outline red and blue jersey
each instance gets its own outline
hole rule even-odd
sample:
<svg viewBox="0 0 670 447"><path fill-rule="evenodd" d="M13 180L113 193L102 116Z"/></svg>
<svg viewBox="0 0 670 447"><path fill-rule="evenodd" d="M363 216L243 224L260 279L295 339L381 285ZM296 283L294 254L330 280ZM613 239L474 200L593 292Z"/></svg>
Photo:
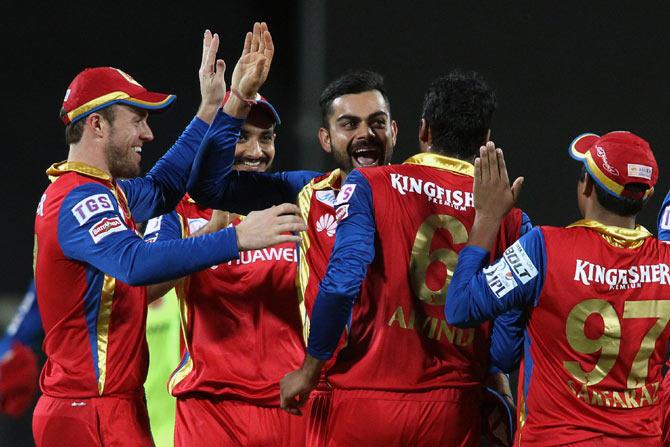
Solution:
<svg viewBox="0 0 670 447"><path fill-rule="evenodd" d="M295 244L286 243L267 248L242 252L238 259L214 265L184 278L176 288L179 297L184 341L182 345L182 361L172 375L168 387L175 397L204 396L239 400L258 406L279 406L279 380L289 371L299 367L304 351L301 321L295 287L297 252ZM188 237L210 220L213 210L201 207L186 196L173 212L148 222L146 237L158 242ZM237 225L241 220L237 216L230 225Z"/></svg>
<svg viewBox="0 0 670 447"><path fill-rule="evenodd" d="M43 333L35 291L35 283L33 278L30 282L17 311L7 328L5 335L0 340L0 359L11 349L13 342L18 342L24 345L31 346L36 345L42 337Z"/></svg>
<svg viewBox="0 0 670 447"><path fill-rule="evenodd" d="M670 317L670 247L653 238L644 228L628 229L605 226L595 221L582 220L566 228L536 227L508 249L500 260L488 267L489 253L479 247L469 246L463 249L447 295L446 312L447 320L460 326L476 325L510 309L531 306L526 332L518 440L519 444L549 446L580 442L601 437L634 439L646 445L659 445L661 412L658 405L662 366L670 333L667 323Z"/></svg>
<svg viewBox="0 0 670 447"><path fill-rule="evenodd" d="M144 221L173 209L183 195L193 159L207 129L207 124L196 118L187 128L173 147L144 178L117 181L97 168L79 162L66 162L54 165L47 172L52 181L39 202L35 223L35 280L40 313L45 333L43 349L48 358L42 372L40 382L43 393L53 397L89 397L138 393L144 381L148 359L144 332L147 300L145 284L155 283L182 276L219 262L237 257L237 245L234 228L199 238L148 244L137 234L135 221ZM223 117L212 126L239 126L239 120Z"/></svg>
<svg viewBox="0 0 670 447"><path fill-rule="evenodd" d="M444 296L459 252L466 242L474 217L472 188L474 167L468 163L434 154L418 154L403 164L357 170L350 172L336 200L337 227L335 244L325 277L321 283L313 310L307 353L322 361L331 358L346 324L349 328L347 343L327 373L329 382L340 388L412 392L448 387L479 387L486 373L489 361L489 324L472 329L459 329L444 320ZM515 209L506 219L497 242L500 253L519 236L523 218L520 210ZM520 337L497 337L505 344L514 339L520 349Z"/></svg>
<svg viewBox="0 0 670 447"><path fill-rule="evenodd" d="M658 235L658 239L664 241L670 241L670 191L664 199L658 218L657 227Z"/></svg>

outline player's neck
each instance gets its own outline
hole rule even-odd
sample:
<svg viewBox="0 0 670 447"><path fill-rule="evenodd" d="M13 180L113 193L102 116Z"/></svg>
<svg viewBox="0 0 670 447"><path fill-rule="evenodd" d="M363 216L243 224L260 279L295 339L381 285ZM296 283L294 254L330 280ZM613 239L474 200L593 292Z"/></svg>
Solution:
<svg viewBox="0 0 670 447"><path fill-rule="evenodd" d="M67 160L69 162L78 162L83 163L101 170L111 176L104 152L103 150L96 150L96 147L85 146L81 143L71 144Z"/></svg>
<svg viewBox="0 0 670 447"><path fill-rule="evenodd" d="M613 226L623 228L634 229L636 225L636 216L621 216L601 208L597 208L589 210L585 213L584 218L590 220L594 220L608 226Z"/></svg>

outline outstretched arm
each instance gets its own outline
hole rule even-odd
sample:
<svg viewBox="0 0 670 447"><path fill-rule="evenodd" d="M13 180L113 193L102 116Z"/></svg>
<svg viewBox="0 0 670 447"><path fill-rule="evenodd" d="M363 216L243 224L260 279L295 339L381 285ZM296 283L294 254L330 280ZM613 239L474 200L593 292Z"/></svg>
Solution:
<svg viewBox="0 0 670 447"><path fill-rule="evenodd" d="M198 71L201 96L201 102L196 116L187 127L174 145L156 164L146 176L140 178L119 181L119 184L126 194L131 212L138 221L144 221L167 212L174 208L186 191L186 187L196 153L209 126L212 122L225 94L225 83L224 78L225 64L223 60L216 58L219 45L219 36L206 30L204 34L201 64Z"/></svg>

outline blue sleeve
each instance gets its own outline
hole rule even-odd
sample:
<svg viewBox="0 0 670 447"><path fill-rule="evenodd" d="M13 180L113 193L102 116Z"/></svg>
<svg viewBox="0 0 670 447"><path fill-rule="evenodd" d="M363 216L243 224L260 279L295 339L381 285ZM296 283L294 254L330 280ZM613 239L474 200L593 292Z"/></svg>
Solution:
<svg viewBox="0 0 670 447"><path fill-rule="evenodd" d="M658 235L658 239L662 241L670 241L670 191L666 196L661 207L661 210L658 217L657 227Z"/></svg>
<svg viewBox="0 0 670 447"><path fill-rule="evenodd" d="M151 218L165 213L173 209L186 192L187 183L196 153L208 128L207 124L196 116L187 127L170 150L157 162L147 175L138 178L123 180L118 182L126 195L131 212L138 222L146 221Z"/></svg>
<svg viewBox="0 0 670 447"><path fill-rule="evenodd" d="M526 324L526 317L524 309L514 309L500 315L493 321L490 339L490 372L494 373L500 371L509 373L517 369L522 354L524 338L524 331Z"/></svg>
<svg viewBox="0 0 670 447"><path fill-rule="evenodd" d="M357 298L368 268L374 257L375 224L373 214L371 189L366 179L354 169L349 175L336 201L338 221L335 244L328 266L326 274L320 285L318 294L313 309L307 351L311 356L321 360L326 360L332 356L345 326L350 320L352 305Z"/></svg>
<svg viewBox="0 0 670 447"><path fill-rule="evenodd" d="M521 309L514 309L499 316L493 321L490 339L490 373L496 373L500 371L507 373L517 369L520 358L522 353L526 320L525 310ZM523 211L519 233L520 237L528 233L532 228L532 223L528 215Z"/></svg>
<svg viewBox="0 0 670 447"><path fill-rule="evenodd" d="M172 212L153 218L147 222L144 235L144 240L147 242L152 242L169 240L180 239L182 238L182 230L179 216L176 211L172 211Z"/></svg>
<svg viewBox="0 0 670 447"><path fill-rule="evenodd" d="M39 313L35 291L35 284L34 279L31 281L17 312L7 328L6 334L0 340L0 359L10 349L13 341L17 341L27 346L34 346L43 336L43 330Z"/></svg>
<svg viewBox="0 0 670 447"><path fill-rule="evenodd" d="M519 237L523 236L524 235L529 232L533 227L531 220L528 215L524 212L522 212L522 218L520 228Z"/></svg>
<svg viewBox="0 0 670 447"><path fill-rule="evenodd" d="M508 248L502 257L490 266L486 266L490 254L485 250L475 246L467 246L459 253L457 265L448 290L445 306L445 315L448 323L462 327L472 327L512 309L535 305L543 286L545 274L546 256L543 237L540 229L536 227Z"/></svg>
<svg viewBox="0 0 670 447"><path fill-rule="evenodd" d="M223 209L241 214L247 214L252 211L287 202L294 203L299 192L311 179L321 174L311 171L295 171L272 173L233 171L235 147L238 141L243 120L236 119L228 116L223 111L219 111L204 138L200 149L195 159L188 184L188 191L191 197L204 207Z"/></svg>
<svg viewBox="0 0 670 447"><path fill-rule="evenodd" d="M231 260L238 257L238 253L235 229L231 227L214 233L193 238L146 243L138 234L127 227L118 209L118 204L109 190L100 184L88 183L71 191L64 200L59 211L58 230L58 240L63 253L70 258L90 264L107 274L131 285L153 284L181 277L210 266Z"/></svg>

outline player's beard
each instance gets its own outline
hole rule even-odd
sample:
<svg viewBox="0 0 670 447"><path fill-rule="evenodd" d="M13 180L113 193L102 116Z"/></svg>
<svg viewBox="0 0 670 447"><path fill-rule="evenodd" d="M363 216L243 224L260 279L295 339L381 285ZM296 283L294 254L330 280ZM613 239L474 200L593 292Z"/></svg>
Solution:
<svg viewBox="0 0 670 447"><path fill-rule="evenodd" d="M127 147L117 144L114 140L114 135L113 132L110 136L110 140L105 149L105 154L108 167L110 174L115 178L133 178L139 176L140 172L140 165L133 160L134 152L132 148Z"/></svg>
<svg viewBox="0 0 670 447"><path fill-rule="evenodd" d="M365 147L373 147L377 149L377 167L388 163L387 156L387 151L381 142L375 139L365 141L349 142L345 150L339 150L333 146L331 141L330 147L337 166L342 170L347 173L351 171L354 168L353 155L356 150Z"/></svg>

